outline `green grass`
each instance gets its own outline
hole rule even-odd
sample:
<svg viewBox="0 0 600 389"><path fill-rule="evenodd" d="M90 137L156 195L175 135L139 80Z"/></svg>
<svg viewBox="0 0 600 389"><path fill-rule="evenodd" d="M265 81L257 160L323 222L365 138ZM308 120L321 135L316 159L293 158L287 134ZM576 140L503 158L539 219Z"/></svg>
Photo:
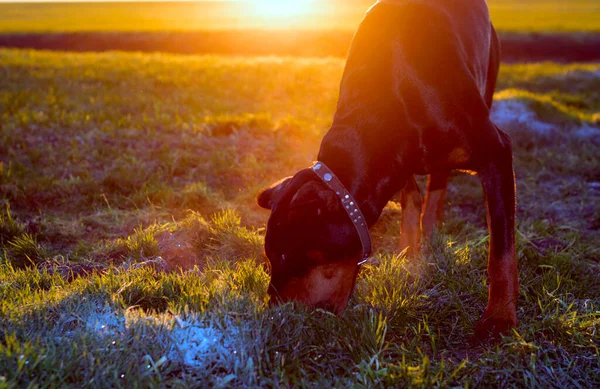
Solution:
<svg viewBox="0 0 600 389"><path fill-rule="evenodd" d="M457 173L449 187L447 218L428 255L412 262L397 254L400 207L391 201L373 231L377 262L363 268L350 304L341 317L292 305L268 307L266 293L268 278L262 259L262 243L267 213L253 204L258 189L311 163L334 111L343 63L342 59L238 58L111 53L75 54L0 49L0 387L370 387L597 387L600 383L600 234L599 145L594 131L600 124L600 65L519 64L502 67L496 105L528 110L527 122L512 121L504 126L513 138L518 189L518 252L521 280L517 329L498 344L469 344L474 327L486 303L487 234L482 194L477 179ZM169 264L182 254L197 266L185 272L165 272L148 264L160 257ZM552 126L552 131L535 131L534 120ZM96 266L86 277L81 270Z"/></svg>
<svg viewBox="0 0 600 389"><path fill-rule="evenodd" d="M173 31L290 28L300 28L334 30L354 30L373 0L359 0L351 2L341 0L323 1L316 0L320 3L307 15L296 19L266 19L253 15L253 6L247 2L220 2L216 1L179 3L108 3L0 4L0 32L140 31ZM598 32L600 28L600 2L596 0L490 0L489 4L496 27L503 32Z"/></svg>

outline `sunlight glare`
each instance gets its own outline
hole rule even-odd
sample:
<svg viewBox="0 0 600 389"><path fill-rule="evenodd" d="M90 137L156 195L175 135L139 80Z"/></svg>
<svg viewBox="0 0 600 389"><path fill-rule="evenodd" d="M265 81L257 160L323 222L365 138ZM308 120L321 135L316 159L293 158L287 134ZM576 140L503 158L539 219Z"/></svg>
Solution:
<svg viewBox="0 0 600 389"><path fill-rule="evenodd" d="M257 15L264 18L284 18L300 16L308 12L311 7L312 0L253 0L252 4Z"/></svg>

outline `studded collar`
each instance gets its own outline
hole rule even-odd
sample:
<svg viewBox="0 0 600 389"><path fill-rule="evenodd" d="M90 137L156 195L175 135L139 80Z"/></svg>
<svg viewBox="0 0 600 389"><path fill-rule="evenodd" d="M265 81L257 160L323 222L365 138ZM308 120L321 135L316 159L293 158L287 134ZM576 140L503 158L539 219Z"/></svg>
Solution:
<svg viewBox="0 0 600 389"><path fill-rule="evenodd" d="M358 263L359 266L367 262L370 256L372 248L371 239L367 223L358 205L353 197L327 165L322 162L316 161L311 168L311 169L327 186L335 192L356 230L360 238L362 249L361 259Z"/></svg>

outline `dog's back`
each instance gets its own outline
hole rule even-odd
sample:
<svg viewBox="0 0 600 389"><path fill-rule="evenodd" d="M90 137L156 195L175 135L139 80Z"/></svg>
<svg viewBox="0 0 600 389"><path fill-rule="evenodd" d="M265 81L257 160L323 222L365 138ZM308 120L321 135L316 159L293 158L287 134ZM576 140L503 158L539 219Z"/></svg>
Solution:
<svg viewBox="0 0 600 389"><path fill-rule="evenodd" d="M401 42L421 45L421 49L427 47L427 51L434 55L442 49L450 51L456 54L460 64L469 64L469 71L474 78L482 95L485 93L489 59L490 47L493 40L489 11L485 0L379 0L367 13L375 12L386 13L404 25L400 28L412 30L412 34L405 34L399 37ZM407 64L417 59L407 54ZM446 61L452 58L445 57L437 59ZM463 49L456 53L457 45Z"/></svg>
<svg viewBox="0 0 600 389"><path fill-rule="evenodd" d="M403 160L401 164L413 166L419 173L425 173L434 168L440 155L447 162L447 156L455 150L470 146L460 143L464 133L481 131L476 122L487 122L498 67L497 40L490 21L487 5L484 0L382 0L375 4L367 13L355 37L348 58L340 90L340 96L332 130L327 136L335 136L335 127L353 126L362 134L367 145L370 137L380 146L382 136L390 148L395 148ZM478 134L485 137L496 134Z"/></svg>

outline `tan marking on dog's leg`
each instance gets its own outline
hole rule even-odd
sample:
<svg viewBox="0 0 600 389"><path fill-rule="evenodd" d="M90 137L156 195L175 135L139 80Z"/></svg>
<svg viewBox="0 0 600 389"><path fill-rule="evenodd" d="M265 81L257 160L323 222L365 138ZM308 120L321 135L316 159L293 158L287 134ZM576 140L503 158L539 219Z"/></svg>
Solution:
<svg viewBox="0 0 600 389"><path fill-rule="evenodd" d="M414 256L420 252L421 224L420 220L422 205L422 197L414 176L411 176L402 192L401 197L402 216L401 225L399 251L407 249L407 256Z"/></svg>
<svg viewBox="0 0 600 389"><path fill-rule="evenodd" d="M441 224L443 220L443 210L446 197L447 187L450 172L435 173L428 176L427 189L425 199L425 204L423 214L421 220L423 239L430 239L435 228Z"/></svg>

